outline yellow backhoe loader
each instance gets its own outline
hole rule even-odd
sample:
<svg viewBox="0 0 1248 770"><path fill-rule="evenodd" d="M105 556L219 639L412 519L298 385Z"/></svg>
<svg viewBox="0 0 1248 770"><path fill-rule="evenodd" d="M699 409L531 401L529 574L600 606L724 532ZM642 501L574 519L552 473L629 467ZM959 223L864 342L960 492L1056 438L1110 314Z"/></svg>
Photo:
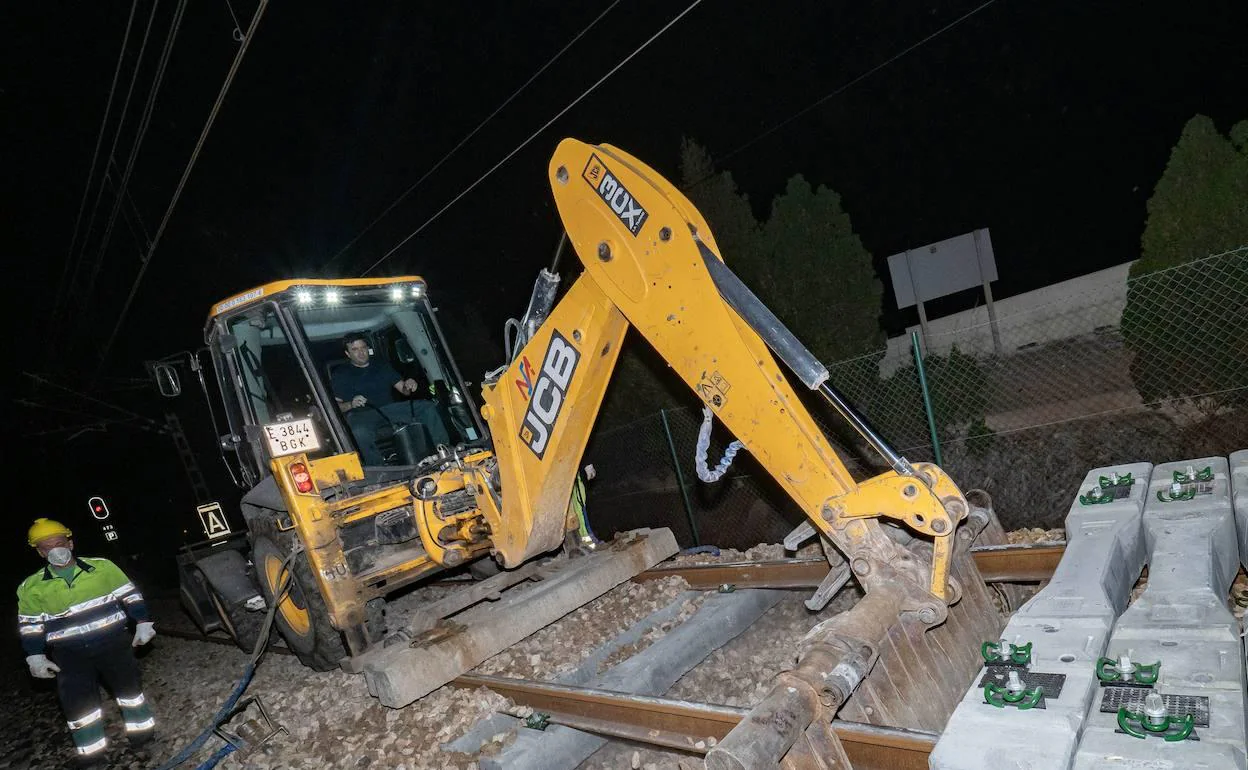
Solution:
<svg viewBox="0 0 1248 770"><path fill-rule="evenodd" d="M841 583L852 574L866 594L854 608L814 627L767 699L714 752L720 767L772 766L795 745L823 755L838 750L828 724L839 709L860 721L938 730L964 690L982 640L995 638L1002 624L968 555L970 541L988 521L940 468L900 457L833 389L826 369L727 268L708 224L683 194L642 162L618 148L565 139L549 163L549 181L569 241L585 268L556 302L558 276L543 270L505 366L485 377L478 406L453 361L422 278L276 281L227 298L213 308L205 331L212 369L193 363L202 384L216 383L221 446L240 485L247 537L194 549L183 565L198 581L188 601L203 610L206 598L240 636L250 614L277 597L282 561L295 548L293 587L279 602L278 628L308 666L362 671L384 704L402 706L474 665L512 629L558 617L676 551L669 531L647 530L580 559L537 559L556 551L578 549L581 508L568 505L578 468L628 327L632 325L808 515L808 534L822 537ZM521 614L476 637L470 612L444 624L440 619L468 605L457 601L437 607L407 630L384 627L384 596L441 570L491 560L503 571L486 581L491 592L541 571L546 598L515 611ZM776 361L786 364L795 382L826 400L891 468L862 482L851 477ZM355 399L342 370L364 361L395 381L387 398ZM154 367L163 392L172 396L181 386L169 362ZM343 342L370 353L352 359Z"/></svg>

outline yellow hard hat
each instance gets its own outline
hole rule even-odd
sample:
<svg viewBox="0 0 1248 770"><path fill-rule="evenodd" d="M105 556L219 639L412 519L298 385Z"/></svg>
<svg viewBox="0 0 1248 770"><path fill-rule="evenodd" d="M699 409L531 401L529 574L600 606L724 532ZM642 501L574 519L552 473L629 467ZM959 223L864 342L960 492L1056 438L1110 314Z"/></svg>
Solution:
<svg viewBox="0 0 1248 770"><path fill-rule="evenodd" d="M28 531L28 542L31 547L35 546L44 539L58 535L62 535L66 537L72 537L72 532L64 525L57 521L46 518L37 518Z"/></svg>

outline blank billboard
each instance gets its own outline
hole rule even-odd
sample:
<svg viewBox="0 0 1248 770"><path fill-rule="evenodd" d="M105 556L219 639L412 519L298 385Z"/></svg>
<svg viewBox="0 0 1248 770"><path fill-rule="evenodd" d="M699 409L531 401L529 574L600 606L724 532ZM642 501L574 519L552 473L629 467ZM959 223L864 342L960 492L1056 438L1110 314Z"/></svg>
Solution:
<svg viewBox="0 0 1248 770"><path fill-rule="evenodd" d="M924 302L996 280L998 276L988 229L985 228L893 255L888 258L889 271L899 310L914 305L918 301Z"/></svg>

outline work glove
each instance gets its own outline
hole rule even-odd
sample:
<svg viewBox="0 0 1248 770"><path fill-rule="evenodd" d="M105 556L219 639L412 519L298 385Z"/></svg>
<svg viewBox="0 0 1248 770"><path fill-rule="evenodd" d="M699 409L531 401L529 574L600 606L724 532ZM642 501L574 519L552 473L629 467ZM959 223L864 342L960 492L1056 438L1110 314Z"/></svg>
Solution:
<svg viewBox="0 0 1248 770"><path fill-rule="evenodd" d="M153 622L139 622L136 626L136 630L132 644L133 647L138 647L148 643L153 639L156 634Z"/></svg>
<svg viewBox="0 0 1248 770"><path fill-rule="evenodd" d="M32 677L43 679L53 679L60 669L56 664L52 662L43 654L37 654L26 657Z"/></svg>

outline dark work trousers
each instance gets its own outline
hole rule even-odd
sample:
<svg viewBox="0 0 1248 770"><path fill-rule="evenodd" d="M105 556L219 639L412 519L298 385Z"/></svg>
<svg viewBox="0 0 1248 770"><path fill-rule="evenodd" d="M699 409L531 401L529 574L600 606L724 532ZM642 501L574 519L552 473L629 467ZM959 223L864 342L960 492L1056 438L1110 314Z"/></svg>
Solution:
<svg viewBox="0 0 1248 770"><path fill-rule="evenodd" d="M99 688L102 682L117 701L126 724L126 732L132 741L150 736L154 725L151 711L142 691L139 667L131 645L131 634L124 628L99 640L50 650L49 657L61 670L56 676L57 691L78 755L84 758L101 753L106 746Z"/></svg>
<svg viewBox="0 0 1248 770"><path fill-rule="evenodd" d="M422 425L427 431L433 446L420 446L420 450L432 453L438 444L451 446L452 441L435 403L420 399L382 405L377 409L366 407L349 410L347 423L360 449L362 466L382 466L387 458L383 457L376 444L377 435L388 428L387 421L394 427L416 423Z"/></svg>

